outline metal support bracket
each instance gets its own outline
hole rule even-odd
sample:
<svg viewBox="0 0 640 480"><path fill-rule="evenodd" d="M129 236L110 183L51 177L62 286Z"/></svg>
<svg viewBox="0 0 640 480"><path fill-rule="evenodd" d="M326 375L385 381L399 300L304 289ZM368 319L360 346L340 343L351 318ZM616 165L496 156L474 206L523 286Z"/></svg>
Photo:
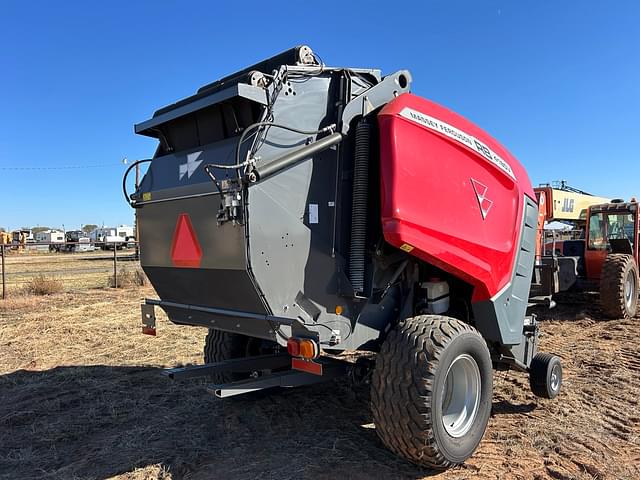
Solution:
<svg viewBox="0 0 640 480"><path fill-rule="evenodd" d="M291 364L291 357L286 353L281 354L265 355L248 357L233 359L202 365L195 365L164 370L162 374L174 380L179 380L207 376L220 373L241 372L249 372L265 370L270 370L287 367Z"/></svg>
<svg viewBox="0 0 640 480"><path fill-rule="evenodd" d="M243 394L274 387L295 387L314 384L330 380L346 374L348 365L346 362L336 361L326 361L329 359L323 359L324 368L322 376L293 370L289 370L282 372L278 372L260 377L219 385L213 385L206 388L220 398L224 398Z"/></svg>
<svg viewBox="0 0 640 480"><path fill-rule="evenodd" d="M155 310L153 305L145 304L141 304L142 326L142 333L155 336L156 334L156 321Z"/></svg>
<svg viewBox="0 0 640 480"><path fill-rule="evenodd" d="M290 326L298 321L295 319L270 315L259 314L248 312L226 309L209 307L179 303L175 302L150 299L145 299L145 304L151 306L157 305L164 309L170 308L216 315L222 317L228 317L240 319L267 321Z"/></svg>
<svg viewBox="0 0 640 480"><path fill-rule="evenodd" d="M394 98L403 93L409 93L412 79L410 72L407 70L401 70L390 75L385 76L381 82L366 91L361 95L351 101L345 106L342 117L342 134L345 135L349 132L350 125L353 119L359 116L365 116L380 107L384 105Z"/></svg>

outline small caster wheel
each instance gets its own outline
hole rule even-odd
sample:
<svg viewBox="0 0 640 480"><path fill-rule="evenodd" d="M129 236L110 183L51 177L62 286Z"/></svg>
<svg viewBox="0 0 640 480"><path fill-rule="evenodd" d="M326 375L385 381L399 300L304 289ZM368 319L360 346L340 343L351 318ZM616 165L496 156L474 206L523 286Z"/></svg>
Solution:
<svg viewBox="0 0 640 480"><path fill-rule="evenodd" d="M536 396L544 398L553 399L559 394L562 382L562 367L560 357L546 353L538 353L533 359L529 368L529 377L531 390Z"/></svg>

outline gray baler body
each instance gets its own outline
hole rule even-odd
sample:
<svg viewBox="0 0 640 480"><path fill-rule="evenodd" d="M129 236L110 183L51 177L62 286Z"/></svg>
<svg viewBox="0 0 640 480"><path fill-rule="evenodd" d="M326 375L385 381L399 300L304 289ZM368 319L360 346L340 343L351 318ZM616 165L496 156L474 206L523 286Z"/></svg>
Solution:
<svg viewBox="0 0 640 480"><path fill-rule="evenodd" d="M324 349L376 349L393 322L416 314L413 286L417 283L419 265L403 252L387 248L381 239L378 149L356 147L375 144L375 120L361 130L360 124L386 104L410 89L411 77L407 70L383 77L374 69L330 68L319 65L304 46L286 52L200 89L197 94L157 111L151 119L136 126L136 133L159 139L159 145L150 166L134 196L140 239L142 265L160 298L159 304L175 323L202 326L284 343L292 335L315 338ZM526 369L535 352L536 330L534 323L515 343L501 341L507 334L514 338L513 325L522 326L526 301L514 312L500 297L479 309L485 322L481 332L496 344L496 358ZM186 216L197 242L198 260L184 264L175 255L179 218ZM360 154L370 170L353 185L359 170L353 165ZM272 126L248 128L258 122L293 126L306 134ZM471 287L456 284L469 299ZM515 297L513 285L502 295ZM463 313L471 321L469 303ZM530 200L527 209L536 212Z"/></svg>
<svg viewBox="0 0 640 480"><path fill-rule="evenodd" d="M160 139L160 145L138 191L137 218L139 225L142 265L173 323L199 325L283 342L293 329L316 337L327 346L332 341L339 349L360 347L380 336L380 332L398 312L399 297L393 292L379 305L356 297L347 276L350 239L354 129L349 130L349 116L355 117L383 104L409 89L409 81L400 86L393 75L382 81L378 70L335 69L300 64L298 49L293 49L225 80L202 88L196 95L155 113L153 118L136 126L136 132ZM312 132L331 125L345 125L341 142L247 187L238 220L217 221L221 199L216 187L202 167L209 163L234 165L238 135L249 125L262 120L268 108L273 122ZM262 166L316 141L318 137L270 127L258 152ZM187 213L203 252L198 267L176 267L171 255L177 217ZM287 82L265 89L247 83L248 72L259 69L277 74L288 71ZM211 168L220 184L236 178L236 170ZM366 288L371 291L372 266L369 262ZM211 307L225 312L218 314L189 307ZM244 160L249 142L242 146L240 157ZM274 88L282 89L274 96ZM370 94L363 106L363 97Z"/></svg>

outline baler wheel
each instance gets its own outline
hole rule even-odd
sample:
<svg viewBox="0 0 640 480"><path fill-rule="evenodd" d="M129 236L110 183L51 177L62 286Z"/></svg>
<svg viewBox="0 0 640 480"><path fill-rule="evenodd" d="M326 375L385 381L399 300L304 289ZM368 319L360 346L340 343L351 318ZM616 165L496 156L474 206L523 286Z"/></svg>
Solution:
<svg viewBox="0 0 640 480"><path fill-rule="evenodd" d="M546 353L537 353L533 359L529 368L529 372L530 386L532 391L536 396L544 398L553 399L559 394L562 383L562 369L560 357Z"/></svg>
<svg viewBox="0 0 640 480"><path fill-rule="evenodd" d="M600 300L603 312L609 318L615 319L624 318L632 318L636 315L638 306L638 269L633 256L626 254L608 254L602 269L600 284Z"/></svg>
<svg viewBox="0 0 640 480"><path fill-rule="evenodd" d="M476 329L457 319L434 315L422 315L404 320L388 335L377 357L372 379L372 411L377 433L384 444L395 453L418 465L442 469L461 463L473 454L484 434L491 411L492 393L492 363L486 342Z"/></svg>
<svg viewBox="0 0 640 480"><path fill-rule="evenodd" d="M205 340L204 351L204 357L205 363L213 363L236 358L240 358L248 356L246 352L251 338L243 335L212 329L210 328ZM222 384L246 378L248 376L237 373L220 373L213 376L213 380L215 384Z"/></svg>

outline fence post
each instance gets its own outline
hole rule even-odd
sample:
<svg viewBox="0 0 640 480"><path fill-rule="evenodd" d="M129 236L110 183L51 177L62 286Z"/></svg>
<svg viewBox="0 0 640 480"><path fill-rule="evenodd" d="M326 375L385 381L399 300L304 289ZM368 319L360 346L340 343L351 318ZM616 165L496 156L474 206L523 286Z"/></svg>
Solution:
<svg viewBox="0 0 640 480"><path fill-rule="evenodd" d="M114 242L113 246L114 250L113 262L114 274L114 287L118 289L117 272L117 244Z"/></svg>
<svg viewBox="0 0 640 480"><path fill-rule="evenodd" d="M0 253L2 258L1 262L2 266L2 300L6 299L6 285L5 264L5 245L3 244L1 245L0 246Z"/></svg>

